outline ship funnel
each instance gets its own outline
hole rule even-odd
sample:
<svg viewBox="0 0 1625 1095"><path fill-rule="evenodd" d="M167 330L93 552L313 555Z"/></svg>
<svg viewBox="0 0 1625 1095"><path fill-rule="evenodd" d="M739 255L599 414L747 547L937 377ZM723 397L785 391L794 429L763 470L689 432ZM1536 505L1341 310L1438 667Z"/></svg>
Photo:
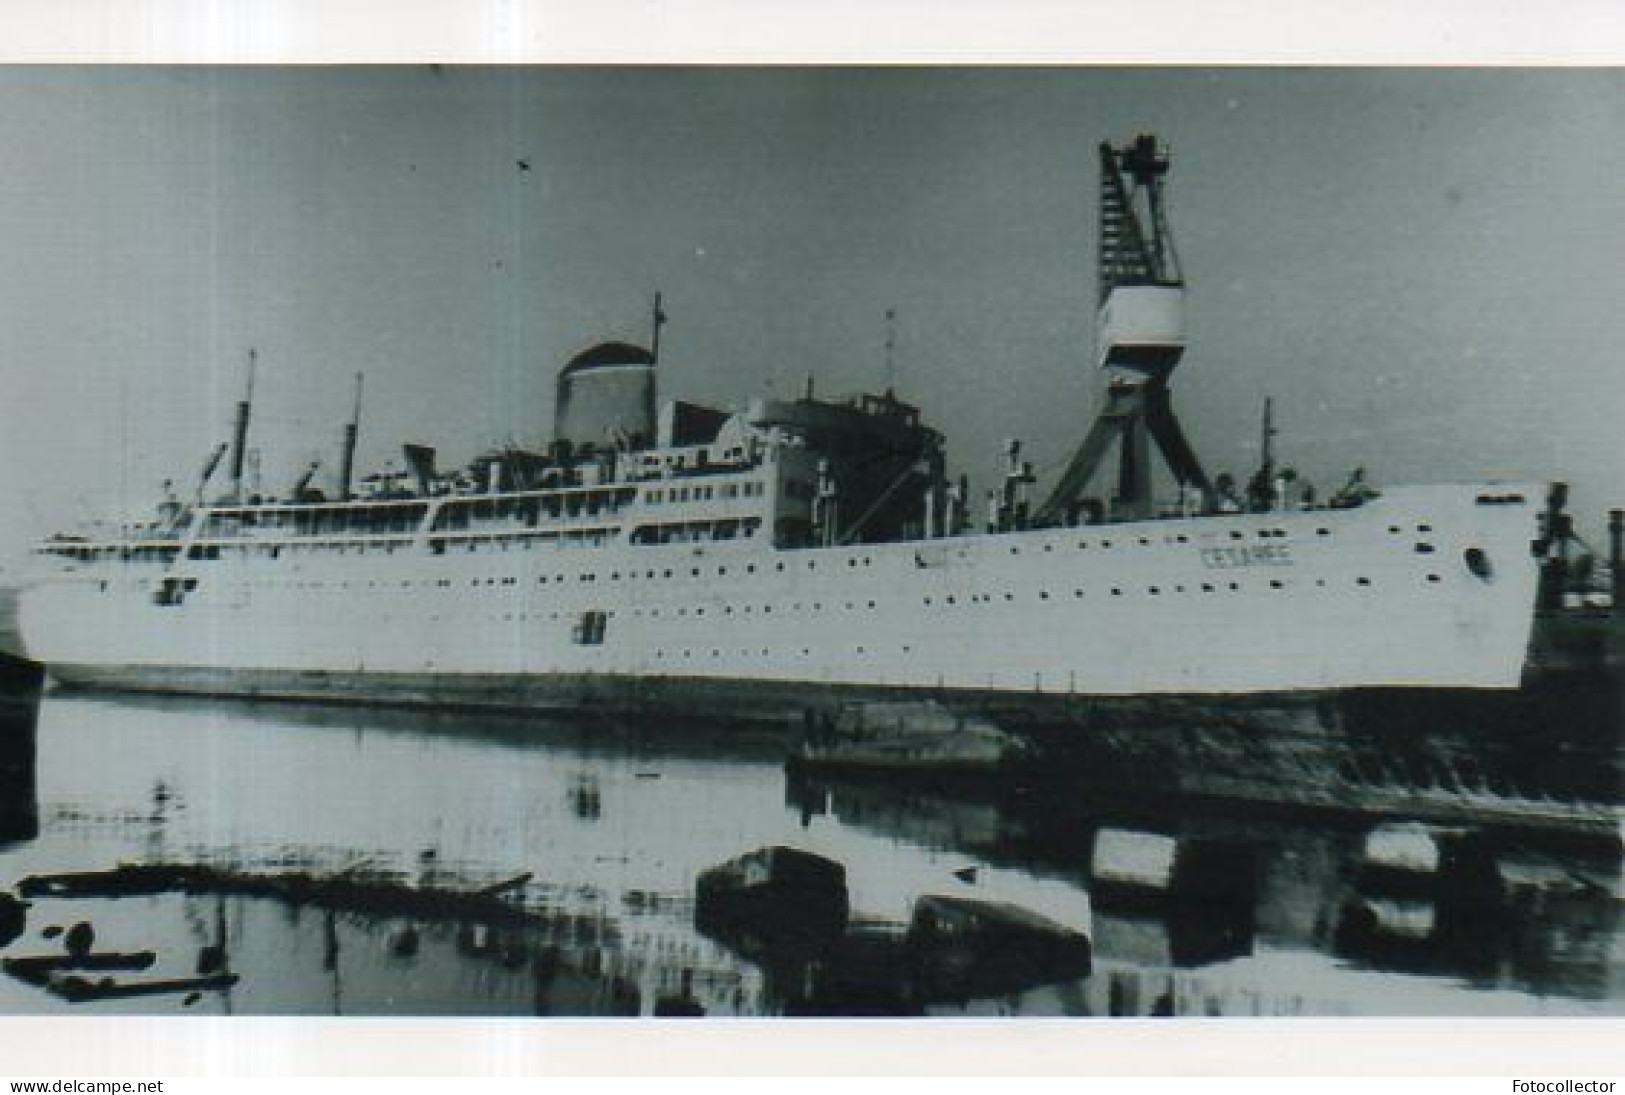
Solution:
<svg viewBox="0 0 1625 1095"><path fill-rule="evenodd" d="M417 483L420 494L426 497L431 494L431 487L436 474L435 469L436 450L430 446L408 443L403 446L403 456Z"/></svg>
<svg viewBox="0 0 1625 1095"><path fill-rule="evenodd" d="M613 446L619 441L632 449L646 446L654 440L656 429L656 359L652 350L622 342L603 342L576 355L558 375L554 431L555 440L569 443L573 448Z"/></svg>

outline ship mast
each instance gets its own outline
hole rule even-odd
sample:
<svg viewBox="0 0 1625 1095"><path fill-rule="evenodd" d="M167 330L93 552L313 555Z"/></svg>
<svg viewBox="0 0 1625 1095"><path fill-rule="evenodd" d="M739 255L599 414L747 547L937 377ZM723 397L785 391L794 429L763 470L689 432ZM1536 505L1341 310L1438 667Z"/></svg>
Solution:
<svg viewBox="0 0 1625 1095"><path fill-rule="evenodd" d="M252 406L257 355L257 349L250 348L245 398L237 403L231 455L232 502L240 505L243 499L242 490L247 435Z"/></svg>
<svg viewBox="0 0 1625 1095"><path fill-rule="evenodd" d="M355 391L352 418L344 427L337 497L342 501L349 501L352 497L352 486L354 459L358 436L364 378L363 374L358 372L355 377Z"/></svg>
<svg viewBox="0 0 1625 1095"><path fill-rule="evenodd" d="M1185 349L1183 310L1185 288L1168 225L1163 192L1170 157L1149 134L1122 148L1100 145L1100 217L1098 266L1097 363L1107 377L1106 403L1035 519L1037 524L1056 524L1077 515L1083 492L1100 468L1114 441L1121 445L1113 516L1134 519L1152 515L1150 444L1154 441L1182 489L1201 490L1205 503L1211 504L1212 487L1172 411L1168 382Z"/></svg>
<svg viewBox="0 0 1625 1095"><path fill-rule="evenodd" d="M662 308L662 294L657 291L654 296L651 320L652 324L652 330L650 356L657 366L659 361L661 329L667 321L667 317Z"/></svg>

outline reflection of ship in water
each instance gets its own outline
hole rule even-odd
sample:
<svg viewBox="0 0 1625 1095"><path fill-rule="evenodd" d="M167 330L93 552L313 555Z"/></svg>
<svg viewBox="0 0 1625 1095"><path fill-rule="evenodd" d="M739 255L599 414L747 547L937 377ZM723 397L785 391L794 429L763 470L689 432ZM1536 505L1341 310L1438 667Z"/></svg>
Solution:
<svg viewBox="0 0 1625 1095"><path fill-rule="evenodd" d="M1533 832L1405 823L1381 824L1323 815L1100 812L1076 794L1029 787L995 794L887 786L874 781L792 780L789 795L806 817L827 813L842 823L1087 886L1093 906L1093 977L1002 1002L1001 1010L1097 1014L1318 1014L1367 1011L1369 1001L1339 998L1338 979L1310 976L1327 965L1413 975L1486 990L1499 989L1587 1000L1608 1000L1614 995L1611 949L1618 946L1621 867L1617 844Z"/></svg>
<svg viewBox="0 0 1625 1095"><path fill-rule="evenodd" d="M71 1003L25 981L0 976L0 1010L229 1010L235 1013L654 1015L963 1014L1175 1015L1618 1011L1619 863L1617 844L1600 849L1549 832L1317 812L1202 813L1148 797L1132 812L1060 780L943 790L797 776L788 781L769 741L714 750L707 731L565 722L512 726L487 714L451 719L389 711L190 701L132 702L53 696L40 709L39 837L0 853L0 886L43 873L145 865L110 877L28 889L24 934L0 948L0 958L45 958L44 979L89 976L62 966L67 935L82 922L95 928L95 956L152 954L150 968L103 970L118 993L165 993ZM792 945L763 935L775 908L805 922L808 909L840 909ZM706 892L747 894L731 924L700 909ZM286 786L320 807L290 816ZM211 988L178 988L226 973L237 980ZM796 887L845 897L820 907Z"/></svg>
<svg viewBox="0 0 1625 1095"><path fill-rule="evenodd" d="M205 995L215 1009L241 1013L634 1015L687 1014L758 1014L772 1006L763 997L761 976L720 947L685 930L691 900L629 891L612 911L558 887L531 887L527 878L459 889L443 878L431 886L414 886L387 875L330 874L193 866L121 869L25 880L20 888L32 902L30 935L9 950L7 970L19 977L35 957L16 964L16 952L48 946L61 923L95 924L110 956L132 951L145 957L139 978L130 975L76 998L58 976L37 982L73 1002L165 993L176 1006L195 1007L197 974L232 972L227 991ZM131 898L141 898L139 916L127 915Z"/></svg>

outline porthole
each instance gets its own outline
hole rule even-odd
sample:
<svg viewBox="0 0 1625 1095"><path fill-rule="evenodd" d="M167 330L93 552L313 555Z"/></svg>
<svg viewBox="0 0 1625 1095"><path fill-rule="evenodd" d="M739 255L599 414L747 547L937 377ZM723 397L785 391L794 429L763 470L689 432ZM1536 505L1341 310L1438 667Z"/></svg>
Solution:
<svg viewBox="0 0 1625 1095"><path fill-rule="evenodd" d="M1463 559L1465 564L1470 572L1482 580L1487 581L1492 577L1493 571L1489 557L1480 547L1470 547L1463 552Z"/></svg>

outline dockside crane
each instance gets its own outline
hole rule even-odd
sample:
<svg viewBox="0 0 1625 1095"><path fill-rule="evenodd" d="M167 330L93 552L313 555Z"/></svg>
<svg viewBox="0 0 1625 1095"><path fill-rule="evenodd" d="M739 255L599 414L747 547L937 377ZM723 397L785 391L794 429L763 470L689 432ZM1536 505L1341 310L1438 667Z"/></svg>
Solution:
<svg viewBox="0 0 1625 1095"><path fill-rule="evenodd" d="M1096 476L1114 443L1121 445L1112 517L1133 518L1151 516L1153 507L1150 443L1154 441L1183 491L1200 491L1205 508L1213 504L1213 489L1173 412L1168 380L1184 353L1184 285L1166 215L1162 190L1171 160L1153 135L1142 135L1126 146L1100 145L1100 214L1098 268L1097 365L1107 376L1105 404L1050 495L1034 515L1034 524L1052 525L1076 521L1089 483Z"/></svg>

